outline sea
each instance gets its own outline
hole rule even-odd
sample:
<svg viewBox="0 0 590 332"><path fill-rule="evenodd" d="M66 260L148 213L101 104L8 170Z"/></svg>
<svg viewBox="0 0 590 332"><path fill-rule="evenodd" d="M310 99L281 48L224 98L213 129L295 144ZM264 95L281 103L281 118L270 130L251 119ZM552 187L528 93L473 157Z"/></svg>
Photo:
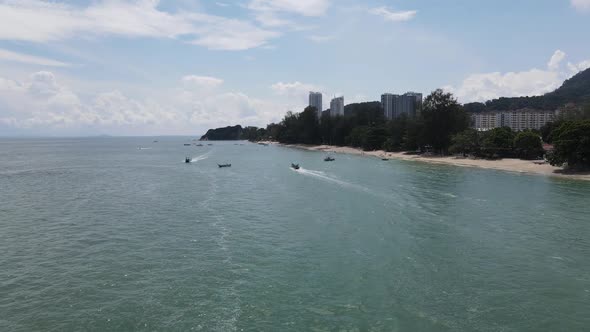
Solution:
<svg viewBox="0 0 590 332"><path fill-rule="evenodd" d="M91 138L0 138L0 331L590 331L590 182L489 170L340 154L333 154L334 162L323 162L324 153L272 145L265 146L244 142L204 142L200 148L190 137L99 137ZM300 170L290 168L291 163L299 163ZM230 162L231 168L217 167Z"/></svg>

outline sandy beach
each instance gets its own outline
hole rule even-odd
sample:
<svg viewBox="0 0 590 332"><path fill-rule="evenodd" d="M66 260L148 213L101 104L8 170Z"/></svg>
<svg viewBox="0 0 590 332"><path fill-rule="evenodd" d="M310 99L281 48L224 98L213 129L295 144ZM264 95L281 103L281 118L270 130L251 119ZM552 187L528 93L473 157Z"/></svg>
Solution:
<svg viewBox="0 0 590 332"><path fill-rule="evenodd" d="M386 152L382 150L370 151L363 151L357 148L322 145L317 146L299 145L284 145L282 146L305 149L311 151L318 151L330 153L339 153L360 155L381 158L395 159L442 164L464 167L473 167L521 173L525 173L579 180L583 180L590 181L590 173L564 174L562 168L553 166L542 161L536 161L516 159L487 160L483 159L458 158L453 156L437 157L439 156L429 156L409 155L402 152Z"/></svg>

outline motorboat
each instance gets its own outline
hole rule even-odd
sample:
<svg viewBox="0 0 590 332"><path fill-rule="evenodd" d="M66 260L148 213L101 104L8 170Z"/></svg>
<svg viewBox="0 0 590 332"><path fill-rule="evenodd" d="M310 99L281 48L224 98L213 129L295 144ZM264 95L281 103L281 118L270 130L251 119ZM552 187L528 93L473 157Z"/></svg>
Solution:
<svg viewBox="0 0 590 332"><path fill-rule="evenodd" d="M186 157L185 159L185 163L191 163L192 159L190 157Z"/></svg>
<svg viewBox="0 0 590 332"><path fill-rule="evenodd" d="M185 143L184 146L191 146L191 144L187 143Z"/></svg>
<svg viewBox="0 0 590 332"><path fill-rule="evenodd" d="M324 161L327 162L335 161L335 159L329 156L328 156L324 158Z"/></svg>
<svg viewBox="0 0 590 332"><path fill-rule="evenodd" d="M218 167L221 168L227 168L231 167L231 164L218 164Z"/></svg>
<svg viewBox="0 0 590 332"><path fill-rule="evenodd" d="M292 168L296 170L299 170L300 168L299 164L296 164L292 163L291 165L291 169Z"/></svg>

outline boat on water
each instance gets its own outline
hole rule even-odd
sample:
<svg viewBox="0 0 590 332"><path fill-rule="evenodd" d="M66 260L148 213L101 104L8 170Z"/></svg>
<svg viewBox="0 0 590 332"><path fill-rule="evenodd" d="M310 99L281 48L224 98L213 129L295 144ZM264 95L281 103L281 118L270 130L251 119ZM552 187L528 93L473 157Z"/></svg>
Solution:
<svg viewBox="0 0 590 332"><path fill-rule="evenodd" d="M389 159L387 158L383 158L380 160L385 161L389 161Z"/></svg>
<svg viewBox="0 0 590 332"><path fill-rule="evenodd" d="M324 158L324 161L327 162L335 161L335 159L329 156L328 156Z"/></svg>
<svg viewBox="0 0 590 332"><path fill-rule="evenodd" d="M258 145L266 146L270 145L267 143L259 142Z"/></svg>
<svg viewBox="0 0 590 332"><path fill-rule="evenodd" d="M292 163L291 165L291 169L292 168L296 170L299 170L300 168L299 164L296 164Z"/></svg>
<svg viewBox="0 0 590 332"><path fill-rule="evenodd" d="M195 146L201 147L204 145L202 144L198 144Z"/></svg>
<svg viewBox="0 0 590 332"><path fill-rule="evenodd" d="M191 144L187 143L185 143L184 146L191 146Z"/></svg>
<svg viewBox="0 0 590 332"><path fill-rule="evenodd" d="M191 158L190 157L186 157L185 159L185 163L191 163Z"/></svg>
<svg viewBox="0 0 590 332"><path fill-rule="evenodd" d="M231 164L218 164L218 167L221 168L227 168L231 167Z"/></svg>

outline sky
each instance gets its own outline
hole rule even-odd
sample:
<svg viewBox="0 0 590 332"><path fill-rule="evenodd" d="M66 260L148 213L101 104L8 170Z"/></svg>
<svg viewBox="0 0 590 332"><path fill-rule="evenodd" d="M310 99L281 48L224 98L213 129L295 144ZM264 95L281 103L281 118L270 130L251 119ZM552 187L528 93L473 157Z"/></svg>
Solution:
<svg viewBox="0 0 590 332"><path fill-rule="evenodd" d="M421 92L425 95L438 88L453 92L460 102L483 101L503 96L539 95L559 87L565 79L590 66L590 0L206 0L0 0L0 136L183 135L200 135L209 128L236 124L260 126L279 121L287 111L303 111L310 90L324 92L324 108L328 108L330 98L343 95L346 103L380 100L381 93Z"/></svg>

